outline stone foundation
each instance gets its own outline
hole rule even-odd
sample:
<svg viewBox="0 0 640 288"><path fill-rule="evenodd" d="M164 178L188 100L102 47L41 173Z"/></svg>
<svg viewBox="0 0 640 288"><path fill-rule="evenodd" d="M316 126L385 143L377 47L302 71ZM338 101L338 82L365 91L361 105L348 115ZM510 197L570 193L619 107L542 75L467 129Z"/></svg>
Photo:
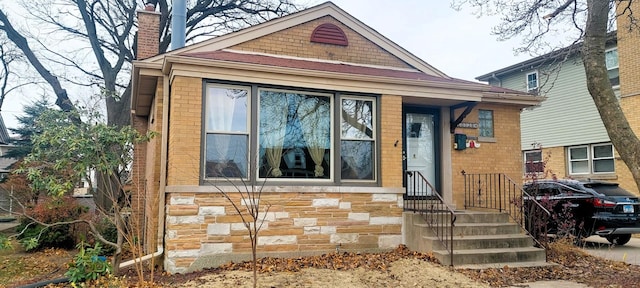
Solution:
<svg viewBox="0 0 640 288"><path fill-rule="evenodd" d="M392 249L402 243L402 192L377 187L370 190L377 192L337 193L311 192L263 192L260 200L262 225L258 238L258 251L261 256L292 257L317 254L343 250L350 251L376 251ZM171 273L186 273L208 267L215 267L230 261L238 262L250 259L251 253L251 246L247 230L239 213L221 193L213 192L177 192L167 193L167 211L165 235L165 269ZM230 194L233 201L242 212L246 213L240 194L236 192ZM264 213L266 206L269 210Z"/></svg>

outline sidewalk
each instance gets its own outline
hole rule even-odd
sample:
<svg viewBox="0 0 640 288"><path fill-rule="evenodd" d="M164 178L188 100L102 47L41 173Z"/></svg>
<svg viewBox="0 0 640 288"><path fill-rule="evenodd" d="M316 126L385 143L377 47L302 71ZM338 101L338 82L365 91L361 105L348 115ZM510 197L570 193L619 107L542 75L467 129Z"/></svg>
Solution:
<svg viewBox="0 0 640 288"><path fill-rule="evenodd" d="M622 261L634 265L640 265L640 238L632 237L628 243L622 246L611 245L606 239L598 236L592 236L586 239L586 243L583 249L589 254L611 260L616 261Z"/></svg>

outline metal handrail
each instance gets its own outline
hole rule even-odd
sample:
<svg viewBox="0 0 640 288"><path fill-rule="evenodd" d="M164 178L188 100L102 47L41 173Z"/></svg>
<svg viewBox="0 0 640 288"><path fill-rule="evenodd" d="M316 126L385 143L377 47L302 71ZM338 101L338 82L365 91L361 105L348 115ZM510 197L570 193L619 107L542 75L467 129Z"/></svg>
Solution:
<svg viewBox="0 0 640 288"><path fill-rule="evenodd" d="M465 200L464 204L465 208L478 208L496 210L507 213L536 243L540 247L545 247L539 240L547 235L546 225L536 225L536 223L546 223L551 216L550 211L528 193L521 188L518 184L505 174L501 173L471 174L462 171L465 181ZM529 221L529 217L544 217L535 221Z"/></svg>
<svg viewBox="0 0 640 288"><path fill-rule="evenodd" d="M418 171L405 171L407 191L404 201L404 210L416 212L421 214L429 227L432 229L438 239L450 255L450 265L453 266L453 230L456 220L454 209L447 205L439 193L427 179Z"/></svg>

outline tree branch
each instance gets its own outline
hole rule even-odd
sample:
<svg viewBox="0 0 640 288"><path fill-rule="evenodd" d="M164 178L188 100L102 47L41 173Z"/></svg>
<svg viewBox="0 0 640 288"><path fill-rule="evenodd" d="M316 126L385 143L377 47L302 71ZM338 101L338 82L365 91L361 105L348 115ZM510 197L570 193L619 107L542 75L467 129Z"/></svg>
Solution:
<svg viewBox="0 0 640 288"><path fill-rule="evenodd" d="M565 9L573 3L574 5L576 1L577 0L567 0L566 2L557 8L551 13L547 15L543 16L543 19L550 21L559 14L565 10L567 10Z"/></svg>
<svg viewBox="0 0 640 288"><path fill-rule="evenodd" d="M56 103L63 111L75 111L75 108L69 98L66 90L61 85L58 79L48 70L44 66L33 52L29 46L26 38L16 31L3 11L0 8L0 26L0 30L4 30L7 36L24 54L30 63L52 88L57 98Z"/></svg>

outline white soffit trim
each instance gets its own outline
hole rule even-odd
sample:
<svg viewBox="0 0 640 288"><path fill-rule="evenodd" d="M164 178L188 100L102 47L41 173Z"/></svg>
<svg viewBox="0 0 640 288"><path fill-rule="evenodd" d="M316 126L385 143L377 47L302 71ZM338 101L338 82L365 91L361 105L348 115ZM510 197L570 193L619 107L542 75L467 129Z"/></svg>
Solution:
<svg viewBox="0 0 640 288"><path fill-rule="evenodd" d="M198 52L207 52L220 50L292 27L326 16L331 16L353 30L395 56L421 71L427 74L446 78L450 78L449 76L422 60L341 9L331 2L326 2L317 6L282 17L234 32L223 35L162 54L147 59L142 61L149 62L162 62L164 56Z"/></svg>

